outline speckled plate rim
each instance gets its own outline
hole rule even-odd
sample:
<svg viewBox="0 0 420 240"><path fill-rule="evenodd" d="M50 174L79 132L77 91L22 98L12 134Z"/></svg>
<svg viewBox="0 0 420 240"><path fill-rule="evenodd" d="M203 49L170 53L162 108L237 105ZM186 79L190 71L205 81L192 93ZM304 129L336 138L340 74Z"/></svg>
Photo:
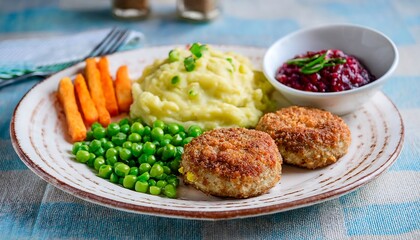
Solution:
<svg viewBox="0 0 420 240"><path fill-rule="evenodd" d="M377 177L392 165L398 157L403 147L404 133L404 125L400 114L397 108L391 100L382 93L378 93L388 101L386 104L391 112L397 114L399 120L398 127L399 134L398 139L392 153L383 160L383 164L375 169L369 174L355 182L343 185L339 188L326 191L316 195L278 204L273 204L267 206L235 210L234 209L219 211L190 211L162 208L157 205L153 207L133 204L103 197L80 189L72 186L53 176L47 172L32 160L20 143L16 134L16 115L20 108L23 100L32 92L37 90L42 83L51 79L51 77L38 83L29 90L23 97L16 107L14 111L10 125L10 134L13 147L18 155L27 167L44 180L58 188L77 197L93 203L125 211L150 215L177 218L211 220L230 219L250 217L276 213L312 205L328 200L336 198L355 190L360 187L368 183ZM263 54L265 49L253 47L241 46L235 46L215 45L215 47L220 47L228 49L245 48L253 48ZM152 51L170 47L178 46L180 45L165 46L151 47L146 49L134 50L132 51ZM110 55L110 57L117 55L123 55L127 53L125 52ZM82 68L82 63L70 68Z"/></svg>

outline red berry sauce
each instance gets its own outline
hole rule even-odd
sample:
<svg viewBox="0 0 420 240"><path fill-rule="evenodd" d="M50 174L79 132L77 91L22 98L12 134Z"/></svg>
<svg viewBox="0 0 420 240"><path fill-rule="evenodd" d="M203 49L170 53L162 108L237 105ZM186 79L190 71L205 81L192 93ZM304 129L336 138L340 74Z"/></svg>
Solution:
<svg viewBox="0 0 420 240"><path fill-rule="evenodd" d="M276 78L279 82L296 89L314 92L336 92L348 90L362 86L376 80L376 77L369 72L355 57L347 55L342 50L322 50L318 52L313 52L309 51L305 54L296 56L294 59L301 58L309 58L315 55L321 55L327 52L325 59L331 59L338 58L345 59L345 63L341 63L330 66L326 66L317 72L309 74L305 74L301 72L301 66L285 63L277 70Z"/></svg>

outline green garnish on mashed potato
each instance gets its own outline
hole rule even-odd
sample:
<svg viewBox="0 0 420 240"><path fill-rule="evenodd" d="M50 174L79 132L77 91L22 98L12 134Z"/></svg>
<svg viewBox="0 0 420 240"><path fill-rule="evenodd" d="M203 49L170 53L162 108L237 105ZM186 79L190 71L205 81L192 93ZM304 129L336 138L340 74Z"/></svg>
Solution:
<svg viewBox="0 0 420 240"><path fill-rule="evenodd" d="M273 88L260 71L255 71L249 59L236 53L230 52L221 52L206 44L202 49L198 58L194 49L177 48L171 51L167 58L158 60L145 68L139 80L133 84L132 92L134 101L130 109L130 117L135 118L142 118L148 125L158 119L169 122L182 124L186 127L193 125L197 125L207 130L222 127L254 127L264 112L271 110L274 104L270 98ZM194 66L193 70L184 64L185 59L194 58Z"/></svg>

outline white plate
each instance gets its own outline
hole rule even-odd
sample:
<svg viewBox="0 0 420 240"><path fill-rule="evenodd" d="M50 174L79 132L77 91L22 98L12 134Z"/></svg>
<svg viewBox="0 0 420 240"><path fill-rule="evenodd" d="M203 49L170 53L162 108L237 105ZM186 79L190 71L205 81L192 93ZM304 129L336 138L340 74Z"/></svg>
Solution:
<svg viewBox="0 0 420 240"><path fill-rule="evenodd" d="M136 213L179 218L210 219L225 219L240 218L274 213L311 205L340 196L356 189L372 180L392 165L400 153L403 143L404 128L400 114L392 102L381 91L359 110L344 117L352 132L352 143L348 153L336 163L323 169L307 170L284 165L282 181L268 193L257 197L246 199L225 199L207 196L196 190L181 184L178 190L179 198L172 199L140 193L127 189L100 178L86 165L76 162L71 155L72 144L68 141L63 113L57 101L55 92L60 79L65 76L73 77L84 68L82 63L63 71L39 83L26 94L16 108L11 123L10 132L13 145L20 158L30 169L42 178L56 187L85 200L105 206ZM144 67L155 59L165 57L174 46L163 46L120 53L109 56L111 72L115 73L118 66L127 63L132 78L139 77ZM235 51L249 57L257 68L261 70L261 59L264 54L264 49L235 46L214 46L219 49Z"/></svg>

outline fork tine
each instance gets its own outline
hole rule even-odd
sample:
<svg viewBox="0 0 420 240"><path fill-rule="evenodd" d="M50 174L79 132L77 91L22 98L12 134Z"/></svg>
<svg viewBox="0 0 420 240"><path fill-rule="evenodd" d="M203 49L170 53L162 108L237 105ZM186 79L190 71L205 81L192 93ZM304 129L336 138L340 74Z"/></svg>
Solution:
<svg viewBox="0 0 420 240"><path fill-rule="evenodd" d="M126 28L125 30L123 30L120 36L110 48L105 54L110 54L116 52L118 49L125 41L128 37L129 36L129 32Z"/></svg>
<svg viewBox="0 0 420 240"><path fill-rule="evenodd" d="M119 32L118 28L115 27L111 29L111 30L99 44L84 58L86 59L90 57L98 56L103 50L103 48L107 46L112 39L114 39L116 34L119 34Z"/></svg>
<svg viewBox="0 0 420 240"><path fill-rule="evenodd" d="M107 45L102 48L98 55L106 55L115 52L121 45L126 39L128 37L129 31L126 29L120 29L117 34L115 34L113 38L109 41Z"/></svg>

